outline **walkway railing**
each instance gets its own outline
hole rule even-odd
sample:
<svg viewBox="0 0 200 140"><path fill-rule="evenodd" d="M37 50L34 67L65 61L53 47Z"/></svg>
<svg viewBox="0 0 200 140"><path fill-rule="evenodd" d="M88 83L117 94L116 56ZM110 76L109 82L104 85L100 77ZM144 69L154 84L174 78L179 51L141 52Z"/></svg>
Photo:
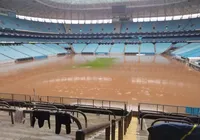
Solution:
<svg viewBox="0 0 200 140"><path fill-rule="evenodd" d="M186 111L186 106L182 106L168 105L159 104L143 103L139 103L138 106L138 112L140 113L141 110L150 110L159 112L163 112L168 113L168 112L173 113L177 113L177 114L181 113L185 113Z"/></svg>
<svg viewBox="0 0 200 140"><path fill-rule="evenodd" d="M47 102L54 102L64 104L77 104L82 105L80 104L86 105L90 105L94 107L96 106L97 107L103 107L101 108L106 107L110 108L113 107L119 107L125 110L127 110L127 102L122 101L118 101L104 100L94 99L78 98L61 97L51 96L40 96L40 101Z"/></svg>
<svg viewBox="0 0 200 140"><path fill-rule="evenodd" d="M57 103L62 104L69 104L90 105L94 107L100 107L104 108L105 107L110 108L114 107L121 108L125 110L127 110L127 105L128 103L124 101L118 101L104 100L94 99L76 98L63 97L53 96L41 96L37 95L35 96L22 94L4 93L0 93L0 99L16 101L21 101L34 102L32 101L39 102Z"/></svg>

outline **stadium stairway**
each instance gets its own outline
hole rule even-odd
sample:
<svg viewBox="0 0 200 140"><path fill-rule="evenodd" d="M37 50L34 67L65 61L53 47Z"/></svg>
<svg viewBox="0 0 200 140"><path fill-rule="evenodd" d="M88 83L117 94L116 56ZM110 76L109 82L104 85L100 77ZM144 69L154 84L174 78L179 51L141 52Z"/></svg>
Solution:
<svg viewBox="0 0 200 140"><path fill-rule="evenodd" d="M137 125L138 121L137 123L137 118L133 117L128 129L126 135L124 136L124 140L137 140Z"/></svg>
<svg viewBox="0 0 200 140"><path fill-rule="evenodd" d="M62 125L61 132L59 135L55 134L55 117L53 116L50 117L51 129L48 128L48 124L46 120L44 123L44 126L41 128L38 127L38 124L36 120L35 125L33 129L30 125L30 118L28 114L26 115L25 122L24 124L14 123L16 124L11 124L10 118L7 112L0 111L0 140L56 140L74 140L76 132L78 129L76 125L76 123L72 122L71 127L71 133L67 135L66 130L64 125ZM106 115L99 115L87 113L86 115L88 120L88 127L100 124L103 122L108 122L108 116ZM100 140L105 139L105 131L100 131L91 135L87 136L87 139L91 139ZM84 118L81 116L77 117L81 123L83 128L85 128L84 122Z"/></svg>
<svg viewBox="0 0 200 140"><path fill-rule="evenodd" d="M117 22L119 23L115 23L115 28L114 26L115 30L114 33L120 33L121 31L121 23Z"/></svg>

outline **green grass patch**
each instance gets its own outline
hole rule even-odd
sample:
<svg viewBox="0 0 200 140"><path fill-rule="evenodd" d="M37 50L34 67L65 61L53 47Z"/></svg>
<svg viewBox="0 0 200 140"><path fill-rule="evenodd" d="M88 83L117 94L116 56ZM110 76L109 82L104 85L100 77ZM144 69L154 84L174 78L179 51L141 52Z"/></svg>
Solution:
<svg viewBox="0 0 200 140"><path fill-rule="evenodd" d="M113 65L115 63L114 59L115 61L115 58L96 58L95 60L86 62L86 63L78 65L80 66L78 67L82 67L95 68L107 68Z"/></svg>

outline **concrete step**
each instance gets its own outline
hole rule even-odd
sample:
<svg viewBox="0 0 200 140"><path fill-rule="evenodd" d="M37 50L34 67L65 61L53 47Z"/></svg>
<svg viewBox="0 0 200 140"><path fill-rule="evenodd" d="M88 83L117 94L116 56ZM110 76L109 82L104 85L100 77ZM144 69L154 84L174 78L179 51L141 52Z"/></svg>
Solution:
<svg viewBox="0 0 200 140"><path fill-rule="evenodd" d="M55 134L55 117L53 116L50 117L51 129L48 128L48 124L46 120L42 128L38 128L38 123L36 120L34 128L30 126L30 116L26 114L25 122L24 124L14 123L16 124L11 124L11 120L9 115L8 112L6 112L0 111L0 140L56 140L74 140L75 138L75 134L78 129L76 125L76 123L72 123L71 126L71 134L69 135L66 134L65 126L63 125L62 124L61 132L59 135ZM103 122L107 122L108 120L108 116L106 115L101 115L91 114L87 113L86 115L88 120L88 127L95 125L101 124ZM104 131L100 131L88 137L88 138L92 140L94 137L98 140L106 138L105 137L105 133ZM78 118L84 129L85 127L85 121L83 117L80 114Z"/></svg>

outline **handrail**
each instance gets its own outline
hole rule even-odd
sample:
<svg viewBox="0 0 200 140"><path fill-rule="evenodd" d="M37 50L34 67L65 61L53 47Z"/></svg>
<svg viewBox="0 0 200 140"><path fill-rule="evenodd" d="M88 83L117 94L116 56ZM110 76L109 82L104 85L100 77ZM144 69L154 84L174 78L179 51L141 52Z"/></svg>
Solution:
<svg viewBox="0 0 200 140"><path fill-rule="evenodd" d="M72 121L75 121L76 122L78 129L82 129L82 126L80 122L77 118L72 115L69 116L74 120Z"/></svg>
<svg viewBox="0 0 200 140"><path fill-rule="evenodd" d="M149 112L162 113L166 113L162 111L147 110L139 110L138 112L142 113L143 112Z"/></svg>
<svg viewBox="0 0 200 140"><path fill-rule="evenodd" d="M3 107L10 108L10 106L9 105L0 103L0 106Z"/></svg>
<svg viewBox="0 0 200 140"><path fill-rule="evenodd" d="M99 108L109 109L113 109L124 110L124 109L116 107L109 107L103 106L105 107L101 107Z"/></svg>
<svg viewBox="0 0 200 140"><path fill-rule="evenodd" d="M83 107L89 107L98 108L98 107L94 105L90 105L78 104L74 104L72 105Z"/></svg>
<svg viewBox="0 0 200 140"><path fill-rule="evenodd" d="M41 107L35 107L31 110L41 110L39 109L44 110L57 111L59 110L55 108L51 108Z"/></svg>
<svg viewBox="0 0 200 140"><path fill-rule="evenodd" d="M1 102L0 100L0 104L5 104L9 106L11 105L7 104L9 103L3 100Z"/></svg>
<svg viewBox="0 0 200 140"><path fill-rule="evenodd" d="M59 109L55 106L51 105L47 104L49 105L39 104L34 104L35 107L41 107L48 108L52 108Z"/></svg>
<svg viewBox="0 0 200 140"><path fill-rule="evenodd" d="M186 117L183 118L181 117L168 116L164 115L152 114L144 114L146 115L142 116L141 121L141 130L143 130L143 119L147 118L148 117L159 117L161 120L161 118L174 119L184 120L189 122L193 123L192 120Z"/></svg>
<svg viewBox="0 0 200 140"><path fill-rule="evenodd" d="M36 110L40 109L54 111L62 111L75 112L79 113L84 117L85 123L85 128L87 128L87 123L88 123L86 115L81 111L79 110L75 110L65 109L51 108L51 106L49 107L42 107L38 106L40 107L35 107L31 110Z"/></svg>
<svg viewBox="0 0 200 140"><path fill-rule="evenodd" d="M17 111L15 109L7 108L0 108L1 111L4 111L9 112L9 113L11 117L11 123L14 124L13 112Z"/></svg>
<svg viewBox="0 0 200 140"><path fill-rule="evenodd" d="M110 140L110 123L102 123L102 124L94 126L84 129L76 131L76 140L85 140L85 136L103 129L106 129L106 140Z"/></svg>
<svg viewBox="0 0 200 140"><path fill-rule="evenodd" d="M140 118L146 114L156 114L154 115L159 114L165 115L166 113L161 111L157 111L147 110L141 110L139 111L138 112L138 117L137 115L138 120L138 124L140 124ZM141 116L141 114L142 114L142 115Z"/></svg>
<svg viewBox="0 0 200 140"><path fill-rule="evenodd" d="M13 125L14 123L13 112L17 111L15 110L17 109L5 108L0 108L1 111L6 111L10 113L11 115L11 121ZM75 117L70 114L69 114L73 121L75 121L77 125L78 129L82 129L82 126L79 120ZM31 115L33 111L34 110L23 110L23 113L29 113L30 115L30 123L31 121ZM51 115L55 115L55 112L50 112Z"/></svg>
<svg viewBox="0 0 200 140"><path fill-rule="evenodd" d="M123 111L123 114L122 114L124 117L126 110L122 109L123 108L113 107L107 107L103 106L105 107L99 107L101 108L109 110L112 109L110 110L114 109L112 110L116 109L114 110L119 110Z"/></svg>
<svg viewBox="0 0 200 140"><path fill-rule="evenodd" d="M75 121L77 125L78 129L82 129L82 126L80 122L77 118L70 114L69 114L73 121ZM24 113L29 113L30 115L30 117L33 112L33 110L23 110ZM50 115L54 115L57 113L55 112L50 112ZM31 116L30 119L31 120ZM32 121L30 121L30 122L31 122Z"/></svg>
<svg viewBox="0 0 200 140"><path fill-rule="evenodd" d="M51 104L55 106L58 105L63 107L63 109L66 109L66 106L63 104L55 103Z"/></svg>
<svg viewBox="0 0 200 140"><path fill-rule="evenodd" d="M93 108L83 108L79 107L75 109L79 110L83 111L81 110L90 111L98 111L96 110L100 111L104 112L104 111L108 113L109 113L109 122L110 120L110 114L112 114L115 120L116 116L115 115L112 111L105 109L97 108L91 109Z"/></svg>
<svg viewBox="0 0 200 140"><path fill-rule="evenodd" d="M127 114L127 115L117 119L114 119L110 122L112 123L105 123L98 125L94 126L84 129L76 131L76 140L83 140L87 139L85 137L90 134L98 131L106 129L105 130L105 140L110 140L110 134L111 136L111 140L115 140L116 138L115 139L116 122L118 122L118 138L116 139L121 140L123 140L123 135L125 135L128 127L131 121L132 117L132 111ZM124 126L123 124L124 122ZM111 127L111 131L110 129Z"/></svg>
<svg viewBox="0 0 200 140"><path fill-rule="evenodd" d="M183 123L189 124L193 124L193 123L183 120L177 120L171 119L163 118L161 119L156 119L151 125L151 127L155 125L154 124L161 121L170 122Z"/></svg>
<svg viewBox="0 0 200 140"><path fill-rule="evenodd" d="M82 114L83 118L84 116L85 124L85 128L89 127L88 126L88 122L87 117L83 112L79 110L74 110L66 109L62 109L58 111L65 111L72 112L76 112Z"/></svg>

